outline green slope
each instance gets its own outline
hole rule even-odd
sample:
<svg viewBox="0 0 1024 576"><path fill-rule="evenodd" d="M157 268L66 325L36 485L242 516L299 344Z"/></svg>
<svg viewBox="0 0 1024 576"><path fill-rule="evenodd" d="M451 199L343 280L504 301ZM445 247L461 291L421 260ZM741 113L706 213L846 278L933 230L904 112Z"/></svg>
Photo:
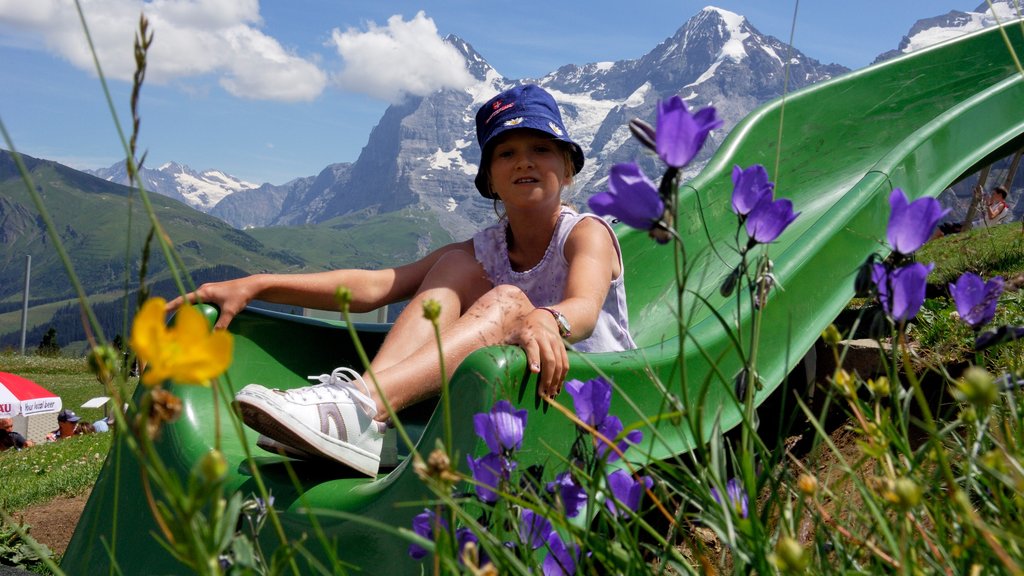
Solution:
<svg viewBox="0 0 1024 576"><path fill-rule="evenodd" d="M732 395L733 378L742 367L728 334L701 297L728 319L735 317L734 303L718 297L718 285L737 260L727 249L737 226L729 207L732 165L766 164L781 196L792 198L802 217L771 248L781 286L766 309L757 366L763 385L756 398L764 400L850 299L856 269L871 252L881 251L889 210L887 200L892 187L902 187L911 198L936 194L976 164L1010 144L1019 147L1024 129L1024 75L1017 68L998 29L991 29L809 88L756 110L736 128L701 175L685 188L679 215L694 272L685 304L689 330L681 347L674 307L673 260L670 248L654 245L644 234L621 229L633 328L642 349L627 353L573 356L572 378L589 379L600 369L612 377L620 389L611 408L626 424L664 412L664 396L650 383L652 374L677 394L704 395L694 410L706 418L700 434L709 435L716 418L724 430L739 423L740 414ZM493 347L473 353L453 375L451 390L456 453L477 454L486 450L472 432L472 414L487 410L496 398L507 398L531 413L518 465L543 464L570 452L574 424L541 408L526 373L524 355L517 348ZM420 507L403 505L429 497L407 461L378 480L355 478L310 462L297 466L306 500L300 502L279 461L263 455L257 459L292 540L312 529L301 507L342 511L406 528ZM303 376L341 364L356 364L343 330L330 323L249 312L232 323L238 353L230 374L235 385L256 381L284 387L304 385ZM132 474L122 474L118 534L111 531L116 471L109 459L64 558L63 567L75 573L108 572L108 557L97 543L101 538L119 542L118 566L130 573L145 570L157 557L163 570L175 570L154 541L137 537L153 528ZM424 568L407 557L407 542L361 524L323 515L319 524L337 544L340 559L376 573L417 574ZM207 391L176 387L190 415L166 432L160 453L184 474L211 445L214 419ZM691 449L696 439L667 418L645 437L651 458L662 458ZM221 447L229 462L231 488L249 493L254 485L239 440L228 436ZM408 420L424 426L420 447L429 450L444 433L441 418ZM1018 52L1024 51L1020 25L1005 28ZM371 350L382 334L364 331ZM746 329L751 317L745 312L738 321ZM244 440L252 447L256 439L250 432ZM267 537L266 550L279 545Z"/></svg>

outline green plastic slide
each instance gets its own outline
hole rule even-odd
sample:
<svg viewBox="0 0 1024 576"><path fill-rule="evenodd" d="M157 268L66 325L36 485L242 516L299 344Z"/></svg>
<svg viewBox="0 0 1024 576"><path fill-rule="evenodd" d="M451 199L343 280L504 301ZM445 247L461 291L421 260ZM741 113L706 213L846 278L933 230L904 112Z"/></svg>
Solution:
<svg viewBox="0 0 1024 576"><path fill-rule="evenodd" d="M963 175L996 155L1021 146L1024 139L1024 78L1008 47L1024 55L1020 22L964 37L804 89L758 108L735 128L700 175L683 187L678 217L690 270L682 307L687 332L681 339L673 245L657 245L644 233L618 228L625 260L631 325L640 348L634 352L571 356L571 378L586 380L603 371L617 386L612 410L627 426L668 411L662 387L679 398L703 388L704 435L715 422L725 431L739 424L742 415L734 398L734 380L743 365L722 320L743 325L737 332L747 346L749 309L737 320L736 299L720 296L719 286L739 260L735 250L736 218L730 208L732 166L765 165L776 184L776 196L791 198L800 218L769 248L779 285L764 309L756 367L762 382L756 402L768 397L852 298L855 272L871 253L883 253L890 190L901 187L910 199L937 195ZM407 461L373 481L322 463L292 462L302 484L301 499L281 459L255 448L256 435L248 430L245 439L272 493L290 539L314 534L304 508L323 510L316 518L340 560L375 574L419 574L422 566L407 556L408 542L380 527L330 514L339 512L406 529L430 495ZM105 465L61 565L70 574L110 574L111 554L125 574L173 573L185 571L155 540L156 527L144 497L137 463L116 445ZM489 410L497 399L507 399L530 412L519 467L548 463L554 469L576 436L572 422L539 402L519 348L497 347L478 350L457 369L450 386L455 449L464 468L466 455L486 451L472 430L472 414ZM347 330L339 323L250 310L233 320L236 350L229 381L238 389L251 381L284 388L307 385L306 376L329 372L338 365L360 366ZM209 389L178 386L172 388L185 404L181 420L166 428L158 448L166 464L186 476L196 460L214 445L214 406ZM634 459L661 459L690 450L695 441L684 426L665 418L657 423L657 434L645 427L645 445L630 451ZM222 448L229 464L229 488L248 494L256 492L249 462L231 427L225 423ZM428 453L445 433L440 411L431 406L414 407L402 418L419 439L418 448ZM371 355L388 327L359 326L361 340ZM268 552L279 544L267 528L260 539ZM321 558L326 556L318 542L307 538L305 547ZM227 422L227 408L220 402L221 420ZM571 399L563 393L559 400L571 409Z"/></svg>

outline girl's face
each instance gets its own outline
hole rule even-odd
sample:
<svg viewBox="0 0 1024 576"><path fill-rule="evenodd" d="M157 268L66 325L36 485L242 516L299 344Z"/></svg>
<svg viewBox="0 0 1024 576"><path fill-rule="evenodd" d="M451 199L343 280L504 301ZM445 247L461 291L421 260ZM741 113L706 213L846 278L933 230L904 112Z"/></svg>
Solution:
<svg viewBox="0 0 1024 576"><path fill-rule="evenodd" d="M490 160L489 177L492 189L507 206L537 207L552 202L559 205L561 191L571 180L564 154L557 141L541 132L522 129L510 131L502 135L493 149Z"/></svg>

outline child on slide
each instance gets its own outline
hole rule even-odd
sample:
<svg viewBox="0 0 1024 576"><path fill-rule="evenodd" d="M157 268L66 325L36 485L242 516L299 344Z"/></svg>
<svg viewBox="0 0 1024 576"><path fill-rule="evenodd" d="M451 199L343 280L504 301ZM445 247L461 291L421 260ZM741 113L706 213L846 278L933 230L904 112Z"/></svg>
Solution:
<svg viewBox="0 0 1024 576"><path fill-rule="evenodd" d="M246 385L235 395L245 423L262 434L259 444L294 456L330 459L372 476L379 470L388 417L380 393L396 411L439 393L442 375L432 324L422 317L422 304L430 299L440 303L440 327L446 366L450 373L472 351L488 345L518 345L525 351L530 371L538 375L537 393L551 398L560 392L569 367L565 343L582 352L619 351L636 347L628 330L622 261L617 240L609 225L593 214L580 214L562 204L561 194L585 164L581 147L569 137L554 97L536 85L520 85L492 97L476 114L476 131L482 154L475 185L482 196L502 203L504 217L468 240L447 245L414 262L386 270L344 270L296 275L261 274L224 282L204 284L193 293L168 303L173 311L186 300L217 304L221 312L216 327L222 328L253 299L324 309L335 308L335 290L341 285L351 290L351 311L362 312L411 298L370 363L380 391L365 374L344 367L318 377L319 384L284 391L257 384Z"/></svg>

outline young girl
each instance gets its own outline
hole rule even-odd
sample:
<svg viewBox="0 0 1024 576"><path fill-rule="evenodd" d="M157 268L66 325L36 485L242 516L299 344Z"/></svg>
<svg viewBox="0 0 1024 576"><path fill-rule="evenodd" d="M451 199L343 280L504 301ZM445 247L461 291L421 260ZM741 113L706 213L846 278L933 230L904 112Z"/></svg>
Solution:
<svg viewBox="0 0 1024 576"><path fill-rule="evenodd" d="M430 299L440 303L440 323L446 366L452 372L465 357L480 347L503 344L520 346L526 353L529 369L538 375L538 393L552 398L560 392L569 367L565 342L584 352L617 351L636 347L628 331L622 263L616 236L604 221L592 215L581 215L562 205L561 193L583 166L582 148L569 137L553 97L537 85L523 85L498 94L480 108L476 116L477 137L483 154L475 185L484 197L502 201L505 217L469 240L448 245L413 263L387 270L345 270L299 275L256 275L236 280L203 285L186 299L220 305L219 329L253 299L325 309L333 309L336 289L341 285L352 291L351 311L362 312L411 298L370 363L381 392L396 411L439 393L442 379L433 328L422 316L422 304ZM373 476L378 472L388 413L369 377L344 367L319 377L321 384L293 390L278 390L251 383L236 394L245 423L261 433L260 446L280 449L291 455L332 459ZM167 305L170 311L183 304L180 297Z"/></svg>

